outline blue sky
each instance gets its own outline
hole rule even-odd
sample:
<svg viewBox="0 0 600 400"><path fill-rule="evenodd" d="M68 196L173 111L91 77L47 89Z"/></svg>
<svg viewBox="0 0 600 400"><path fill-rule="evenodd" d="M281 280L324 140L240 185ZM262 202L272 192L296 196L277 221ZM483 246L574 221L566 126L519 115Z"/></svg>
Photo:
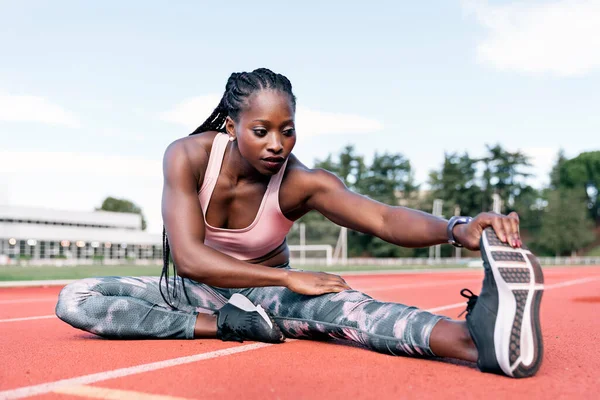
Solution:
<svg viewBox="0 0 600 400"><path fill-rule="evenodd" d="M401 152L412 161L418 183L425 183L430 169L439 167L445 152L466 151L475 156L483 154L486 144L499 143L511 150L520 149L533 157L536 186L542 185L560 147L570 156L600 147L600 0L414 2L410 1L331 2L230 1L226 2L184 1L171 2L153 1L44 1L0 2L0 204L22 205L81 210L94 209L108 195L128 198L141 205L149 219L150 232L160 231L161 160L165 146L203 122L219 100L229 73L267 67L290 78L298 101L298 144L295 152L307 165L351 143L368 158L375 152Z"/></svg>

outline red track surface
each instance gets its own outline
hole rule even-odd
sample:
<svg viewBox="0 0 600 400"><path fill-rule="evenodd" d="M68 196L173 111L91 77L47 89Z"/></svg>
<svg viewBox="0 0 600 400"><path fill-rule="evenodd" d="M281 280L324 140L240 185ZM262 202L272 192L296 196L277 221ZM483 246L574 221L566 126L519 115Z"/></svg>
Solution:
<svg viewBox="0 0 600 400"><path fill-rule="evenodd" d="M331 343L296 341L222 355L212 358L111 379L96 380L87 386L135 391L141 394L167 395L188 398L301 399L358 398L362 399L459 397L472 398L596 398L600 390L600 267L546 268L546 290L542 304L542 326L545 345L544 363L536 376L530 379L518 380L478 372L472 364L388 356L355 347ZM159 340L123 341L105 340L72 328L55 318L6 321L17 318L52 315L59 287L0 289L0 399L5 398L15 389L155 362L250 345L210 340ZM410 274L349 276L345 278L353 288L362 290L378 299L415 305L428 309L456 304L463 301L458 292L465 286L478 293L482 272L476 271ZM35 398L82 398L51 392L35 396ZM455 317L463 310L462 306L443 310L438 313Z"/></svg>

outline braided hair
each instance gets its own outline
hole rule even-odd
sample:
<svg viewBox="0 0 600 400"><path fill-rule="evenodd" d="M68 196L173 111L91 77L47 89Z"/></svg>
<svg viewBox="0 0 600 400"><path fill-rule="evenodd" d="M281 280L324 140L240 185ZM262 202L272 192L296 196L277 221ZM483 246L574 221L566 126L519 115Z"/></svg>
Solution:
<svg viewBox="0 0 600 400"><path fill-rule="evenodd" d="M284 75L278 74L266 68L260 68L250 72L232 73L226 84L225 91L218 105L207 119L189 135L193 135L209 131L225 132L225 123L227 116L238 122L240 113L248 106L249 98L262 90L277 90L289 95L292 107L295 111L296 105L296 99L292 91L292 86L289 80ZM169 291L169 269L172 259L170 253L170 247L165 228L163 224L163 266L159 283L159 288L161 296L170 307L176 309L177 305L171 299L178 299L177 282L177 267L173 261L173 284L172 297ZM183 279L181 280L183 291L189 303ZM165 278L166 296L163 292L162 283Z"/></svg>

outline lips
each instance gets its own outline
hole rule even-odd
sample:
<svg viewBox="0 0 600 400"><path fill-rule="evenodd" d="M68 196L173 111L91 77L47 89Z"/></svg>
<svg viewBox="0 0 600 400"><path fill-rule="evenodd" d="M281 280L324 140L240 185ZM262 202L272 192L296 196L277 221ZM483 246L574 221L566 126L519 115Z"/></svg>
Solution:
<svg viewBox="0 0 600 400"><path fill-rule="evenodd" d="M266 157L268 158L263 158L263 160L271 162L275 162L280 163L284 161L286 159L282 157Z"/></svg>
<svg viewBox="0 0 600 400"><path fill-rule="evenodd" d="M264 158L261 160L266 167L271 170L275 170L279 169L285 160L285 158L281 157L266 157L268 158Z"/></svg>

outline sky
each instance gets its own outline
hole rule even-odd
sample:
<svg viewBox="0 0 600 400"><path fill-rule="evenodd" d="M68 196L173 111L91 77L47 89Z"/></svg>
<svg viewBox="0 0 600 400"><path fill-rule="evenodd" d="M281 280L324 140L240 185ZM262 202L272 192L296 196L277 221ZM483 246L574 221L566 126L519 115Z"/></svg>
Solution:
<svg viewBox="0 0 600 400"><path fill-rule="evenodd" d="M376 153L401 153L411 160L417 182L426 185L429 172L440 167L446 152L467 152L472 156L483 156L487 145L499 144L512 151L521 150L532 158L532 185L542 187L561 147L570 158L584 151L600 150L600 0L462 1L419 2L413 1L210 1L18 1L0 0L0 204L92 211L108 196L129 199L142 207L152 233L161 231L162 158L167 144L186 135L203 122L218 103L230 73L267 67L290 78L298 103L296 119L298 141L294 152L308 166L351 143L367 160Z"/></svg>

